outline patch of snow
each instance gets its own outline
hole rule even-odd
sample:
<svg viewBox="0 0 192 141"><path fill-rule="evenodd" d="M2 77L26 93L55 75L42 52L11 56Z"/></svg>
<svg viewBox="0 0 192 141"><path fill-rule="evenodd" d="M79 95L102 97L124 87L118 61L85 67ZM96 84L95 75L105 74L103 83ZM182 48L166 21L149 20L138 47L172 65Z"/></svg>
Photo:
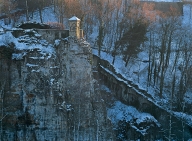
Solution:
<svg viewBox="0 0 192 141"><path fill-rule="evenodd" d="M13 53L12 55L12 59L20 60L24 58L23 57L27 54L27 52L23 52L21 53Z"/></svg>
<svg viewBox="0 0 192 141"><path fill-rule="evenodd" d="M191 10L192 9L192 5L190 4L186 4L184 5L183 6L183 20L182 20L184 25L186 25L191 26L192 24L192 19L191 21L192 17Z"/></svg>
<svg viewBox="0 0 192 141"><path fill-rule="evenodd" d="M35 60L38 59L45 59L45 57L28 57Z"/></svg>
<svg viewBox="0 0 192 141"><path fill-rule="evenodd" d="M59 108L59 109L63 109L65 105L65 101L63 101L60 107Z"/></svg>
<svg viewBox="0 0 192 141"><path fill-rule="evenodd" d="M40 72L40 70L34 70L34 69L30 72Z"/></svg>
<svg viewBox="0 0 192 141"><path fill-rule="evenodd" d="M23 30L22 28L16 28L14 27L10 30L14 30L12 31L16 30L16 31L20 30L24 31Z"/></svg>
<svg viewBox="0 0 192 141"><path fill-rule="evenodd" d="M52 86L55 79L53 77L50 81L50 83Z"/></svg>
<svg viewBox="0 0 192 141"><path fill-rule="evenodd" d="M52 68L59 68L59 66L52 66L54 67L49 67Z"/></svg>
<svg viewBox="0 0 192 141"><path fill-rule="evenodd" d="M54 50L53 45L49 44L46 40L40 40L34 37L30 37L27 35L22 36L18 38L15 38L12 34L11 32L6 32L6 33L0 36L0 46L5 46L9 47L11 43L12 44L16 45L14 47L16 50L25 51L21 53L13 53L12 59L18 59L16 60L22 59L27 53L25 52L32 51L35 49L39 49L37 50L44 56L46 56L47 55L49 59L53 54L54 57L55 53L55 48ZM29 30L25 30L25 32L31 32L37 33L31 29Z"/></svg>
<svg viewBox="0 0 192 141"><path fill-rule="evenodd" d="M75 16L74 16L70 18L69 21L79 21L80 19Z"/></svg>
<svg viewBox="0 0 192 141"><path fill-rule="evenodd" d="M6 33L0 36L0 46L5 46L9 47L10 42L11 43L15 43L16 41L16 40L11 33L12 32L6 32Z"/></svg>
<svg viewBox="0 0 192 141"><path fill-rule="evenodd" d="M29 33L33 32L34 34L34 30L32 29L25 29L24 31L25 33Z"/></svg>
<svg viewBox="0 0 192 141"><path fill-rule="evenodd" d="M66 105L66 109L67 111L71 111L72 110L72 106L73 105L70 104Z"/></svg>
<svg viewBox="0 0 192 141"><path fill-rule="evenodd" d="M45 46L49 45L47 44L49 43L45 40L43 39L39 41L40 43L41 44Z"/></svg>
<svg viewBox="0 0 192 141"><path fill-rule="evenodd" d="M57 39L57 41L56 39L54 45L57 46L60 44L61 40Z"/></svg>
<svg viewBox="0 0 192 141"><path fill-rule="evenodd" d="M37 67L39 65L31 64L27 63L26 66L31 67Z"/></svg>
<svg viewBox="0 0 192 141"><path fill-rule="evenodd" d="M192 91L190 90L186 92L185 95L184 99L186 103L191 104L192 104Z"/></svg>
<svg viewBox="0 0 192 141"><path fill-rule="evenodd" d="M115 126L118 126L118 122L121 121L125 120L128 123L132 123L135 119L138 126L139 124L144 122L147 123L151 123L151 122L155 123L157 127L160 127L160 125L156 119L151 115L148 113L142 113L140 112L135 108L131 106L128 106L124 104L119 101L117 101L113 104L115 105L107 110L107 115L108 117ZM146 134L148 127L142 130L137 128L136 126L132 125L132 127L143 134Z"/></svg>
<svg viewBox="0 0 192 141"><path fill-rule="evenodd" d="M40 34L36 33L34 35L35 37L40 38L42 36Z"/></svg>
<svg viewBox="0 0 192 141"><path fill-rule="evenodd" d="M105 85L101 85L101 90L103 90L109 93L112 91L107 87Z"/></svg>
<svg viewBox="0 0 192 141"><path fill-rule="evenodd" d="M185 122L190 126L192 127L192 115L189 115L182 112L173 112L174 115L180 119L181 119Z"/></svg>

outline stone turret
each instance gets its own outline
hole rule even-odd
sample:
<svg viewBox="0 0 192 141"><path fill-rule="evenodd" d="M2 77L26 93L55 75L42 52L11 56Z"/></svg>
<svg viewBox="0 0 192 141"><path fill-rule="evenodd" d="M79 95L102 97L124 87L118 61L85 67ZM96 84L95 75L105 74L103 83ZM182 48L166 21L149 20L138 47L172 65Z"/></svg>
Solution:
<svg viewBox="0 0 192 141"><path fill-rule="evenodd" d="M77 39L79 39L83 37L83 31L84 30L80 29L80 19L75 16L73 16L73 17L69 19L69 36L77 37Z"/></svg>

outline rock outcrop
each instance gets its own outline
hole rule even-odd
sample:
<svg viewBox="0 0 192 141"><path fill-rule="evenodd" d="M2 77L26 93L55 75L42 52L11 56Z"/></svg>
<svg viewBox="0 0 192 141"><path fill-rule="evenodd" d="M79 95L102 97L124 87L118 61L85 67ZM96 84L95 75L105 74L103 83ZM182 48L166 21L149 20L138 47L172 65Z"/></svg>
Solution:
<svg viewBox="0 0 192 141"><path fill-rule="evenodd" d="M40 33L44 31L39 32L33 29L27 30L16 29L16 30L1 34L0 37L1 42L0 47L0 83L1 91L0 95L1 101L0 105L1 111L1 140L6 140L11 141L16 140L23 141L27 140L34 141L40 141L44 140L51 141L61 141L80 140L84 141L95 140L113 140L113 135L111 126L107 119L104 105L98 97L99 92L94 91L95 82L92 76L92 57L90 45L83 39L77 40L73 37L54 39L54 42L47 40Z"/></svg>

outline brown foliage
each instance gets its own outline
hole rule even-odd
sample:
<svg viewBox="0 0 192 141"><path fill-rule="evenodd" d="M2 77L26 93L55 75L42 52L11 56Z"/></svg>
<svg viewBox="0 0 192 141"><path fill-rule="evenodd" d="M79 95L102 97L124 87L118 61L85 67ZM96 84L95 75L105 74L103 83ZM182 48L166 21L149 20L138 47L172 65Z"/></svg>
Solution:
<svg viewBox="0 0 192 141"><path fill-rule="evenodd" d="M63 5L63 9L65 14L67 17L71 17L75 15L78 17L81 17L83 12L82 11L80 1L76 0L61 0L59 4Z"/></svg>

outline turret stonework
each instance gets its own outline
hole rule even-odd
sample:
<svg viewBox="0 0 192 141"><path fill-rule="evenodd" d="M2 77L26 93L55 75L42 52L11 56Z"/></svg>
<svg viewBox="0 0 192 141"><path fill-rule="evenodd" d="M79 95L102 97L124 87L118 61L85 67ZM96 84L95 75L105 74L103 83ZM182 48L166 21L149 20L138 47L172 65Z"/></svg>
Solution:
<svg viewBox="0 0 192 141"><path fill-rule="evenodd" d="M80 29L80 19L75 16L73 16L73 17L69 19L69 36L76 37L78 39L82 38L83 36L83 31L84 30Z"/></svg>

